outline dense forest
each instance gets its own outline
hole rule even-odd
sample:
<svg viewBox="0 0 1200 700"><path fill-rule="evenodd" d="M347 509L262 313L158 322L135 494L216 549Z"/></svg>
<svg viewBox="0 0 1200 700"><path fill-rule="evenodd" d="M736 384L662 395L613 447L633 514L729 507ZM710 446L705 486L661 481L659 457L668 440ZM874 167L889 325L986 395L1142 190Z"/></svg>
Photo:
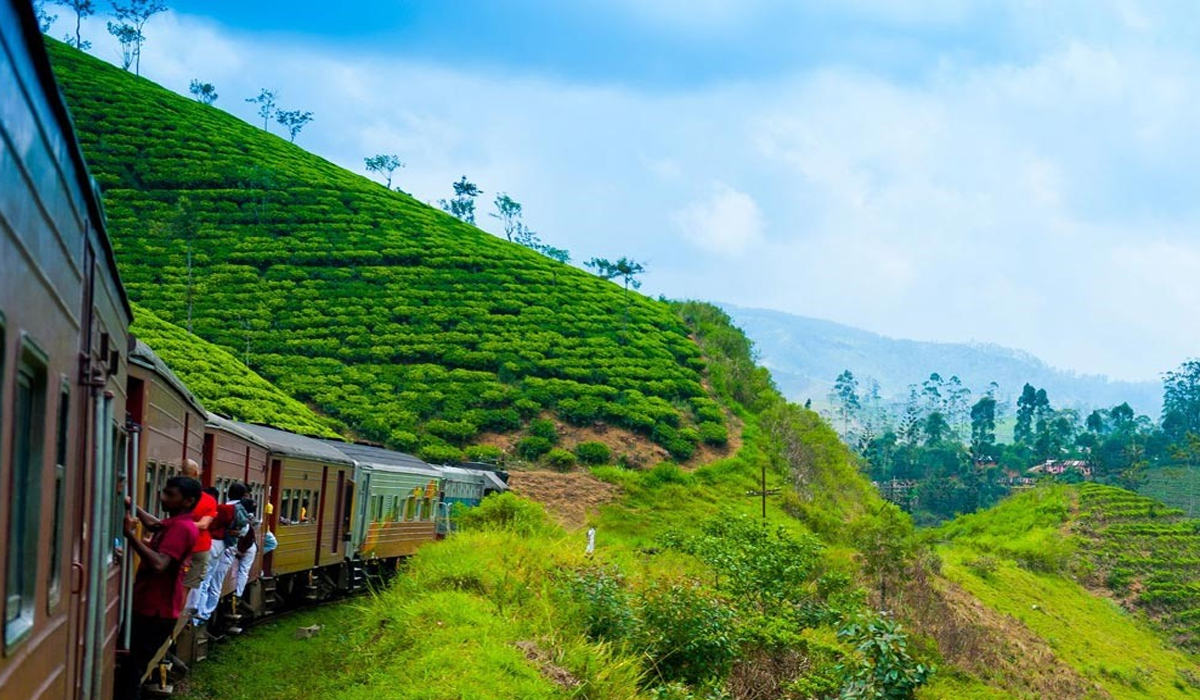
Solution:
<svg viewBox="0 0 1200 700"><path fill-rule="evenodd" d="M1028 488L1040 479L1072 482L1090 480L1136 490L1153 484L1159 490L1165 473L1181 483L1191 483L1200 471L1200 361L1191 360L1164 375L1162 416L1158 419L1136 414L1127 402L1083 414L1074 408L1055 408L1047 391L1025 383L1013 407L999 399L995 382L977 396L955 376L944 378L936 372L919 385L910 385L907 401L897 406L880 399L878 385L867 378L861 383L848 369L837 377L830 395L830 420L845 440L863 459L869 476L888 497L913 512L919 522L928 524L993 505L1015 489ZM1000 439L1001 432L1011 432L1011 439Z"/></svg>

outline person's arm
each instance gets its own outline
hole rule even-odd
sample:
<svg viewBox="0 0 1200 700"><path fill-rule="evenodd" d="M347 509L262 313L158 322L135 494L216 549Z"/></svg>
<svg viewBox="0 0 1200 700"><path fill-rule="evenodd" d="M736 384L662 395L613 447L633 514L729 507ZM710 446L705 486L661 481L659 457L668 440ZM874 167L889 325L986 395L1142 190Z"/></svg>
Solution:
<svg viewBox="0 0 1200 700"><path fill-rule="evenodd" d="M138 519L126 516L125 520L124 531L132 549L147 563L154 572L159 573L165 571L172 561L172 557L154 550L136 535L136 527ZM157 525L161 528L161 522L156 520Z"/></svg>
<svg viewBox="0 0 1200 700"><path fill-rule="evenodd" d="M137 519L140 520L144 527L149 530L154 531L161 529L162 525L160 520L140 507L136 507Z"/></svg>
<svg viewBox="0 0 1200 700"><path fill-rule="evenodd" d="M196 521L196 525L198 530L207 530L214 519L212 515L208 515L203 517Z"/></svg>

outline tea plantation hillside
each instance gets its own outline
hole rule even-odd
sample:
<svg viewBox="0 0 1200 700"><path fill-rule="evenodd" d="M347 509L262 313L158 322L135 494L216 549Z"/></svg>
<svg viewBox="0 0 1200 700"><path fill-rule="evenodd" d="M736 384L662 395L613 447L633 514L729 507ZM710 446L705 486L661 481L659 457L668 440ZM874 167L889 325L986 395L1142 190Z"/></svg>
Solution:
<svg viewBox="0 0 1200 700"><path fill-rule="evenodd" d="M338 437L336 423L315 413L302 403L290 397L248 368L228 352L159 318L144 308L135 305L135 322L131 330L144 341L165 361L209 411L244 421L268 425L303 434L330 437Z"/></svg>
<svg viewBox="0 0 1200 700"><path fill-rule="evenodd" d="M439 461L455 459L482 432L514 432L547 410L574 424L606 423L626 428L665 447L676 460L686 461L703 440L720 445L726 438L725 419L702 385L705 360L670 307L486 233L402 194L349 172L215 108L192 101L49 39L50 53L90 165L103 190L114 245L131 298L168 321L184 326L191 298L192 330L202 337L249 358L249 365L289 394L344 422L362 436ZM524 443L525 457L536 457L548 447L536 439Z"/></svg>

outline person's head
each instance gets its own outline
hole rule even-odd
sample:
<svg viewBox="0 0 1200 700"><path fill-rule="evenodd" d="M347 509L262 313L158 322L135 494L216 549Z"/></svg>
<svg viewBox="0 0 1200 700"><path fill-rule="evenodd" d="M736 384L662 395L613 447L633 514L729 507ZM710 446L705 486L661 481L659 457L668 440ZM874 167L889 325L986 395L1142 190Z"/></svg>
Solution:
<svg viewBox="0 0 1200 700"><path fill-rule="evenodd" d="M207 494L215 499L219 497L219 492L214 486L209 486L202 489L203 493Z"/></svg>
<svg viewBox="0 0 1200 700"><path fill-rule="evenodd" d="M246 484L239 482L235 482L229 486L227 496L230 501L243 499L247 492Z"/></svg>
<svg viewBox="0 0 1200 700"><path fill-rule="evenodd" d="M256 513L257 509L256 502L252 498L246 497L240 500L240 502L243 508L248 514L253 515Z"/></svg>
<svg viewBox="0 0 1200 700"><path fill-rule="evenodd" d="M194 479L199 480L201 476L201 467L196 461L189 458L185 460L182 470L183 475Z"/></svg>
<svg viewBox="0 0 1200 700"><path fill-rule="evenodd" d="M168 514L173 515L192 511L200 498L201 484L194 478L186 476L175 476L168 479L160 494L160 501L164 509Z"/></svg>

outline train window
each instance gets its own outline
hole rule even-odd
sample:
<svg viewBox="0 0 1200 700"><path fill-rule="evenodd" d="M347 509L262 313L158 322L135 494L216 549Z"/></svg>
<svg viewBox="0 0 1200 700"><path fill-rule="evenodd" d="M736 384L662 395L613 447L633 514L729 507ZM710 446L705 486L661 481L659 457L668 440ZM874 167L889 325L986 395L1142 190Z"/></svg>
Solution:
<svg viewBox="0 0 1200 700"><path fill-rule="evenodd" d="M315 522L319 519L321 507L320 494L320 490L314 490L311 494L311 507L308 514L311 522Z"/></svg>
<svg viewBox="0 0 1200 700"><path fill-rule="evenodd" d="M291 489L282 489L281 494L279 524L284 525L289 525L290 523L289 511L291 496Z"/></svg>
<svg viewBox="0 0 1200 700"><path fill-rule="evenodd" d="M408 498L398 498L399 502L395 515L395 522L403 522L405 518L405 513L408 506Z"/></svg>
<svg viewBox="0 0 1200 700"><path fill-rule="evenodd" d="M6 652L27 636L33 628L37 573L38 524L40 520L43 437L45 425L46 361L44 356L31 345L26 343L17 371L14 400L11 485L9 500L5 613L5 640Z"/></svg>
<svg viewBox="0 0 1200 700"><path fill-rule="evenodd" d="M66 472L71 382L65 377L61 380L57 412L55 450L55 478L50 558L49 587L47 609L51 613L58 605L61 598L61 581L65 510Z"/></svg>

